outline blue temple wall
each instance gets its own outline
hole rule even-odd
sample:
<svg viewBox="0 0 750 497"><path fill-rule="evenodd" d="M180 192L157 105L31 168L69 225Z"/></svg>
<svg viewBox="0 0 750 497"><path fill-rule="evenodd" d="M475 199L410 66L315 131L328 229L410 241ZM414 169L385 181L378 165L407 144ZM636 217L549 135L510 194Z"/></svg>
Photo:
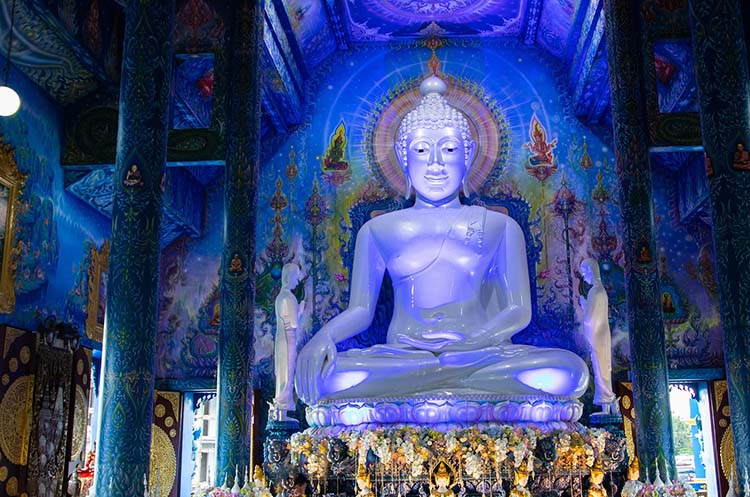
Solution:
<svg viewBox="0 0 750 497"><path fill-rule="evenodd" d="M1 317L3 322L23 329L34 330L49 316L75 325L84 333L89 294L88 283L92 247L101 248L110 231L110 221L64 190L62 169L60 163L62 124L62 110L21 73L13 69L9 80L22 99L21 108L15 116L0 118L0 136L15 149L15 159L21 172L27 175L24 190L20 198L15 236L18 250L15 285L16 305L12 313Z"/></svg>

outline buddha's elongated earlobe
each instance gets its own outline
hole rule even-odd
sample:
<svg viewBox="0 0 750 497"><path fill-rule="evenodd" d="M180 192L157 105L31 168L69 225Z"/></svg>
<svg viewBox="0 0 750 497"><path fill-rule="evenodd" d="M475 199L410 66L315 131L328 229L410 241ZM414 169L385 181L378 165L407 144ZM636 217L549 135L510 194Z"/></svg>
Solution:
<svg viewBox="0 0 750 497"><path fill-rule="evenodd" d="M468 181L468 177L469 175L468 170L464 175L463 179L462 180L462 186L463 194L467 199L470 193Z"/></svg>
<svg viewBox="0 0 750 497"><path fill-rule="evenodd" d="M407 169L404 170L406 180L406 184L405 199L407 200L411 197L412 183Z"/></svg>

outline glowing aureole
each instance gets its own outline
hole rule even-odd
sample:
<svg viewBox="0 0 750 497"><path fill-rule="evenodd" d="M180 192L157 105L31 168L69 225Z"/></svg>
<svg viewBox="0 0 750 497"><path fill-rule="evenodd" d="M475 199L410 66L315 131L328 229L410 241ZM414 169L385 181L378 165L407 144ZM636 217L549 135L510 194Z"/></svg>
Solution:
<svg viewBox="0 0 750 497"><path fill-rule="evenodd" d="M555 395L564 395L568 394L573 390L575 386L570 384L570 372L564 369L552 368L540 368L538 369L523 371L517 374L516 378L523 383L539 390Z"/></svg>

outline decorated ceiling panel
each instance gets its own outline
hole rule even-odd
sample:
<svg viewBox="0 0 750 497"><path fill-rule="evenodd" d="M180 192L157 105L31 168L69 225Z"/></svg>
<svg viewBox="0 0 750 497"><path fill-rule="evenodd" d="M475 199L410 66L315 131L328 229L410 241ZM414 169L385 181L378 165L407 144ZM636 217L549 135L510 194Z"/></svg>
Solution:
<svg viewBox="0 0 750 497"><path fill-rule="evenodd" d="M522 32L528 0L348 0L346 4L351 36L356 41L377 41L421 37L431 30L445 36L517 36Z"/></svg>
<svg viewBox="0 0 750 497"><path fill-rule="evenodd" d="M537 34L537 43L551 53L557 56L561 56L566 48L568 37L575 15L578 4L578 0L546 0L543 6Z"/></svg>
<svg viewBox="0 0 750 497"><path fill-rule="evenodd" d="M15 21L13 32L12 59L16 67L61 104L71 103L97 88L99 82L106 79L104 69L94 58L47 8L37 2L16 2ZM0 43L5 48L8 43L12 2L4 1L0 3Z"/></svg>
<svg viewBox="0 0 750 497"><path fill-rule="evenodd" d="M292 30L301 49L308 67L315 67L336 49L336 43L327 13L322 0L284 0L284 5Z"/></svg>

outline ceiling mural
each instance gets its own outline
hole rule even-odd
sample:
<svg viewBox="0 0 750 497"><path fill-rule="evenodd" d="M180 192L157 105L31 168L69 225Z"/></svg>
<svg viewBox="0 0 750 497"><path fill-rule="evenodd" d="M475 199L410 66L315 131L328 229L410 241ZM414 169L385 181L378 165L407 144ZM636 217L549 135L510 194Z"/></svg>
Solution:
<svg viewBox="0 0 750 497"><path fill-rule="evenodd" d="M522 30L528 0L351 0L346 2L351 35L354 41L378 41L422 37L431 29L435 30L442 36L518 36Z"/></svg>
<svg viewBox="0 0 750 497"><path fill-rule="evenodd" d="M325 7L322 0L285 0L284 5L290 24L308 67L315 67L336 49L336 44Z"/></svg>
<svg viewBox="0 0 750 497"><path fill-rule="evenodd" d="M13 38L12 58L15 66L56 100L63 105L74 102L96 88L100 80L107 79L104 71L88 50L81 45L49 10L32 2L17 2ZM7 47L12 2L0 2L0 42L3 47Z"/></svg>
<svg viewBox="0 0 750 497"><path fill-rule="evenodd" d="M544 3L537 33L537 42L540 46L556 56L561 56L566 48L568 37L574 18L578 4L578 0L546 0Z"/></svg>

